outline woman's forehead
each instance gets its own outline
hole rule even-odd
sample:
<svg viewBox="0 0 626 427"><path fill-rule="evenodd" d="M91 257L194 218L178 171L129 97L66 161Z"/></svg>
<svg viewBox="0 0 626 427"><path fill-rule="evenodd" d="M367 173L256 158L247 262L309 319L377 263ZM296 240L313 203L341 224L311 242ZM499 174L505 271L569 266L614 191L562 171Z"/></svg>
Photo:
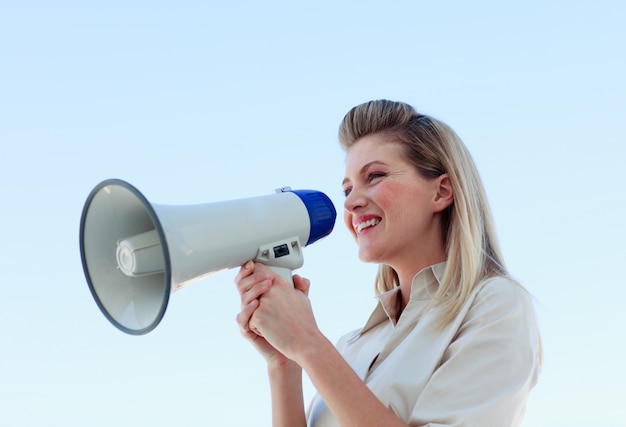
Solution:
<svg viewBox="0 0 626 427"><path fill-rule="evenodd" d="M377 166L386 167L394 167L399 166L408 162L401 144L397 142L386 139L381 140L369 139L362 139L351 146L346 155L345 164L345 176L343 182L349 181L357 176L366 172L373 167Z"/></svg>
<svg viewBox="0 0 626 427"><path fill-rule="evenodd" d="M366 164L375 161L383 162L392 161L396 161L404 158L403 148L400 143L378 135L371 135L363 138L354 143L347 151L345 160L346 168L361 168Z"/></svg>

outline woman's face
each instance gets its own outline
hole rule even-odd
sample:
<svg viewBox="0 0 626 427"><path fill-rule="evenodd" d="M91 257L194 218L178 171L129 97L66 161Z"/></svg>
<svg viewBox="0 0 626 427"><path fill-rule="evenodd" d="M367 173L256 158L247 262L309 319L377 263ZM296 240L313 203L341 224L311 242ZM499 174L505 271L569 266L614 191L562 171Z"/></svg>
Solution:
<svg viewBox="0 0 626 427"><path fill-rule="evenodd" d="M447 174L431 180L422 177L407 159L399 142L390 141L386 136L375 134L364 137L351 146L347 152L345 177L343 187L346 198L344 204L344 221L349 230L355 238L358 245L359 257L362 261L388 264L397 270L406 267L411 268L424 263L434 255L439 257L443 254L432 252L443 250L443 239L439 215L442 209L440 188L442 179L447 179Z"/></svg>

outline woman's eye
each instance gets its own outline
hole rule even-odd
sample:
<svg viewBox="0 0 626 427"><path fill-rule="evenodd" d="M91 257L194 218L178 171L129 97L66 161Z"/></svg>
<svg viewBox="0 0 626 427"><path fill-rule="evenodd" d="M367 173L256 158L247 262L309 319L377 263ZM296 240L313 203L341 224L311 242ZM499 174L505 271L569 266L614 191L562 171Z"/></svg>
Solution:
<svg viewBox="0 0 626 427"><path fill-rule="evenodd" d="M368 181L370 182L378 178L384 177L385 175L384 173L380 172L373 172L368 175Z"/></svg>
<svg viewBox="0 0 626 427"><path fill-rule="evenodd" d="M377 179L384 177L386 174L382 172L372 172L367 175L367 183L370 183ZM352 191L352 187L347 187L343 189L344 196L347 197Z"/></svg>

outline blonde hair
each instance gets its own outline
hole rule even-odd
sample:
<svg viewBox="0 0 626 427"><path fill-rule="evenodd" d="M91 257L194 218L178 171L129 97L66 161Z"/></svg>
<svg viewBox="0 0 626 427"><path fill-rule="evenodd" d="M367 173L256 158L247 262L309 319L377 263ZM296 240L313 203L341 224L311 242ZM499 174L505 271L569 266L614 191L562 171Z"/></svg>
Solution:
<svg viewBox="0 0 626 427"><path fill-rule="evenodd" d="M385 135L392 141L401 143L408 158L424 178L433 179L447 173L453 188L454 200L445 213L443 224L446 248L446 268L439 288L433 298L433 303L442 304L444 311L442 324L446 324L456 316L476 285L486 278L494 276L508 276L496 237L494 226L484 187L471 155L457 134L446 124L431 117L418 113L408 104L386 100L375 100L356 106L347 113L339 127L339 140L345 152L362 137L373 134ZM385 292L398 285L398 275L389 265L380 264L374 285L377 293Z"/></svg>

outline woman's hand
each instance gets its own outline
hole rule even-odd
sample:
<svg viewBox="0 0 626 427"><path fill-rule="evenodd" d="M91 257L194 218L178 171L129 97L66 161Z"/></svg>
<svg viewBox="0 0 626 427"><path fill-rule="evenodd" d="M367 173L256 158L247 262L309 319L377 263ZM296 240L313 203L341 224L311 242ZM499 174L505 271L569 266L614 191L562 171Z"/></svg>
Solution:
<svg viewBox="0 0 626 427"><path fill-rule="evenodd" d="M268 293L275 283L281 283L283 289L294 289L284 279L273 272L265 265L250 261L243 265L235 278L236 285L241 299L241 310L236 319L243 337L251 342L268 363L275 364L281 366L289 361L282 353L269 344L251 320L254 314L259 307L261 298ZM293 287L307 296L310 282L295 274Z"/></svg>
<svg viewBox="0 0 626 427"><path fill-rule="evenodd" d="M300 334L306 334L307 330L317 331L317 329L308 298L308 293L310 285L309 281L297 275L293 275L294 287L263 264L247 262L240 270L235 279L241 299L241 311L236 318L242 335L251 342L268 362L279 366L290 360L283 350L293 351L291 347L297 347L297 338L305 338Z"/></svg>
<svg viewBox="0 0 626 427"><path fill-rule="evenodd" d="M260 297L258 305L253 309L249 319L249 328L264 338L267 343L286 357L297 362L297 356L301 351L305 351L317 342L315 338L323 338L316 324L308 295L310 284L308 280L297 275L293 276L293 287L279 275L275 274L267 267L261 264L254 264L254 271L263 277L267 274L273 275L273 279L269 285L269 289L265 288L266 284L259 283L259 289L265 289Z"/></svg>
<svg viewBox="0 0 626 427"><path fill-rule="evenodd" d="M274 363L281 365L287 362L286 358L269 344L258 332L251 329L250 324L250 320L254 312L259 306L261 296L271 288L274 278L272 273L261 268L257 269L255 263L251 261L243 265L235 278L235 282L241 299L241 312L235 317L242 336L251 342L268 363Z"/></svg>

